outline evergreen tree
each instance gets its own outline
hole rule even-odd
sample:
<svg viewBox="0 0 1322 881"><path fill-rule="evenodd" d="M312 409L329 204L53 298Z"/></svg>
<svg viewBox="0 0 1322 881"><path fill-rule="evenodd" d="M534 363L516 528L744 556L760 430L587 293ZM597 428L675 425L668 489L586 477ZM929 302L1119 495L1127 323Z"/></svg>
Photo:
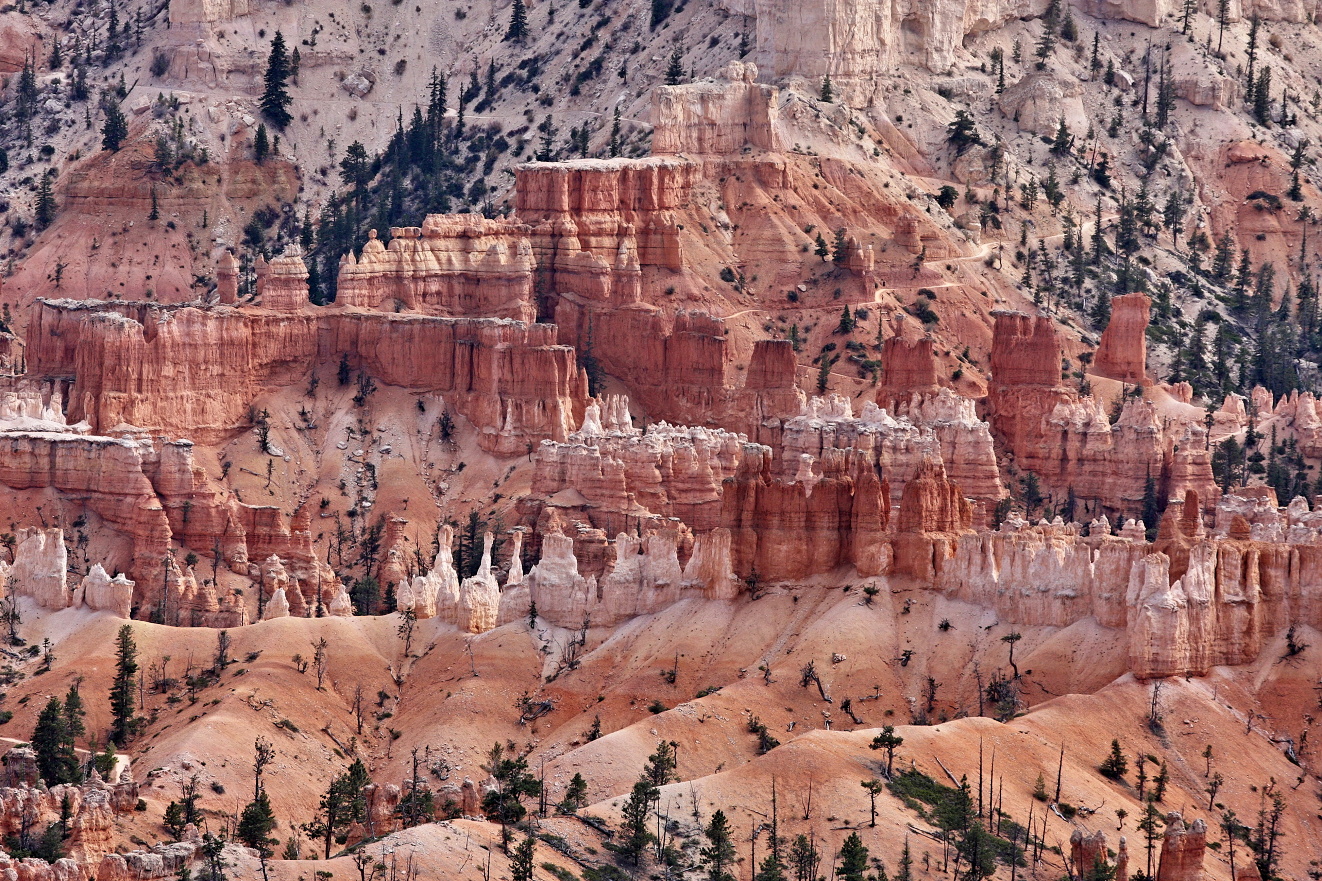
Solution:
<svg viewBox="0 0 1322 881"><path fill-rule="evenodd" d="M1054 51L1058 28L1059 18L1059 0L1052 0L1043 18L1043 31L1035 50L1035 55L1037 59L1036 66L1038 70L1045 70L1047 62Z"/></svg>
<svg viewBox="0 0 1322 881"><path fill-rule="evenodd" d="M612 159L621 155L621 112L618 104L614 107L612 125L609 143L609 155Z"/></svg>
<svg viewBox="0 0 1322 881"><path fill-rule="evenodd" d="M582 807L586 796L586 782L581 773L576 772L566 789L564 797L557 808L558 812L566 814L572 814Z"/></svg>
<svg viewBox="0 0 1322 881"><path fill-rule="evenodd" d="M254 800L248 803L242 811L235 835L247 846L257 851L264 857L270 857L274 852L274 847L279 841L270 835L277 823L268 796L263 788Z"/></svg>
<svg viewBox="0 0 1322 881"><path fill-rule="evenodd" d="M137 660L137 649L131 625L125 624L118 630L116 654L116 672L110 692L110 703L112 722L109 739L115 743L122 745L128 742L136 730L138 723L134 713L136 679L139 667Z"/></svg>
<svg viewBox="0 0 1322 881"><path fill-rule="evenodd" d="M528 813L522 802L523 798L530 796L535 797L541 794L542 783L529 772L526 756L505 757L503 746L494 744L488 755L488 764L483 768L496 780L496 788L488 792L483 799L483 809L488 817L501 823L503 841L508 848L508 826L519 823Z"/></svg>
<svg viewBox="0 0 1322 881"><path fill-rule="evenodd" d="M1253 98L1252 105L1254 117L1259 124L1270 127L1271 121L1271 90L1272 70L1271 66L1265 66L1259 73L1253 89Z"/></svg>
<svg viewBox="0 0 1322 881"><path fill-rule="evenodd" d="M626 862L636 866L640 862L642 855L655 838L649 830L650 825L649 820L654 800L659 794L658 789L644 776L634 783L634 786L622 809L623 827L623 837L619 846L619 852Z"/></svg>
<svg viewBox="0 0 1322 881"><path fill-rule="evenodd" d="M38 775L49 786L75 782L78 777L78 763L69 741L68 727L63 705L59 698L52 696L39 715L31 739L31 744L35 753Z"/></svg>
<svg viewBox="0 0 1322 881"><path fill-rule="evenodd" d="M974 121L967 110L960 109L956 111L955 119L947 127L947 143L954 147L956 155L962 155L971 147L985 145L984 141L978 132Z"/></svg>
<svg viewBox="0 0 1322 881"><path fill-rule="evenodd" d="M904 743L904 738L895 734L894 726L889 725L882 727L882 732L874 738L869 747L874 750L885 750L887 759L886 774L888 779L892 776L895 750Z"/></svg>
<svg viewBox="0 0 1322 881"><path fill-rule="evenodd" d="M287 84L290 74L290 64L283 35L278 29L271 43L264 80L264 91L260 101L261 114L282 132L293 119L287 107L293 102L287 90Z"/></svg>
<svg viewBox="0 0 1322 881"><path fill-rule="evenodd" d="M270 144L267 129L265 124L261 123L258 127L253 143L254 158L260 165L270 152Z"/></svg>
<svg viewBox="0 0 1322 881"><path fill-rule="evenodd" d="M1063 115L1059 118L1057 130L1053 138L1050 149L1053 154L1060 156L1064 156L1069 154L1072 144L1072 136L1065 119Z"/></svg>
<svg viewBox="0 0 1322 881"><path fill-rule="evenodd" d="M842 265L848 260L849 250L846 229L842 227L835 232L832 253L832 259L835 264Z"/></svg>
<svg viewBox="0 0 1322 881"><path fill-rule="evenodd" d="M1121 749L1117 739L1113 739L1109 755L1099 766L1100 773L1109 778L1116 780L1121 780L1127 772L1128 762Z"/></svg>
<svg viewBox="0 0 1322 881"><path fill-rule="evenodd" d="M22 63L22 70L19 76L19 89L15 95L19 119L24 120L32 118L33 112L37 110L37 99L38 95L37 84L37 74L32 65L32 58L28 57Z"/></svg>
<svg viewBox="0 0 1322 881"><path fill-rule="evenodd" d="M79 684L75 682L70 687L66 695L64 706L64 710L68 741L68 753L72 755L78 739L83 738L86 733L84 718L86 713L79 690Z"/></svg>
<svg viewBox="0 0 1322 881"><path fill-rule="evenodd" d="M899 868L895 877L894 881L913 881L913 860L910 846L907 834L899 863Z"/></svg>
<svg viewBox="0 0 1322 881"><path fill-rule="evenodd" d="M102 129L102 148L114 152L118 152L128 135L128 124L127 119L120 106L119 102L108 96L103 97L102 105L105 117Z"/></svg>
<svg viewBox="0 0 1322 881"><path fill-rule="evenodd" d="M331 845L337 833L362 820L366 813L366 803L362 791L370 780L365 767L360 760L356 760L345 773L335 778L329 785L326 793L321 797L318 816L303 828L313 838L322 838L324 842L324 859L330 859Z"/></svg>
<svg viewBox="0 0 1322 881"><path fill-rule="evenodd" d="M511 877L512 881L534 881L535 847L536 839L528 833L515 849L510 862Z"/></svg>
<svg viewBox="0 0 1322 881"><path fill-rule="evenodd" d="M819 98L823 103L832 103L834 99L833 85L829 74L826 74L822 82Z"/></svg>
<svg viewBox="0 0 1322 881"><path fill-rule="evenodd" d="M1246 52L1247 58L1245 92L1245 101L1250 107L1254 106L1254 95L1258 37L1260 26L1260 19L1256 12L1252 16Z"/></svg>
<svg viewBox="0 0 1322 881"><path fill-rule="evenodd" d="M665 74L665 84L670 85L677 85L681 83L684 77L683 62L683 53L678 45L672 51Z"/></svg>
<svg viewBox="0 0 1322 881"><path fill-rule="evenodd" d="M721 810L716 810L704 833L709 845L701 849L700 856L707 881L735 881L734 875L729 871L734 864L737 855L726 816Z"/></svg>
<svg viewBox="0 0 1322 881"><path fill-rule="evenodd" d="M865 881L868 864L869 850L863 844L857 832L852 832L845 840L839 853L839 857L836 869L836 875L843 881Z"/></svg>
<svg viewBox="0 0 1322 881"><path fill-rule="evenodd" d="M804 834L799 834L790 848L790 866L793 870L795 881L816 881L818 867L821 861L821 855L815 847L815 843Z"/></svg>
<svg viewBox="0 0 1322 881"><path fill-rule="evenodd" d="M816 246L814 252L816 255L824 260L830 256L830 251L826 241L819 232L816 237Z"/></svg>
<svg viewBox="0 0 1322 881"><path fill-rule="evenodd" d="M527 13L524 0L514 0L512 8L510 22L503 41L507 41L520 43L524 42L528 34Z"/></svg>
<svg viewBox="0 0 1322 881"><path fill-rule="evenodd" d="M836 334L848 334L852 333L856 325L856 320L850 311L848 305L845 305L842 310L840 321L835 331Z"/></svg>
<svg viewBox="0 0 1322 881"><path fill-rule="evenodd" d="M39 230L45 230L54 220L57 208L52 189L53 170L48 169L42 175L35 207L35 224Z"/></svg>

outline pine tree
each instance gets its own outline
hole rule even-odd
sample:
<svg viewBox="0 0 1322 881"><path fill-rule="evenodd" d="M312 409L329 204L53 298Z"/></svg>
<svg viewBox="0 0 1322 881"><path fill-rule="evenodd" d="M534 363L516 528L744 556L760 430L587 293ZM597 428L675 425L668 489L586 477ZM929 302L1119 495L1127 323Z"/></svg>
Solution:
<svg viewBox="0 0 1322 881"><path fill-rule="evenodd" d="M1254 116L1257 122L1265 126L1271 126L1271 100L1272 70L1271 66L1265 66L1259 73L1253 89L1252 107Z"/></svg>
<svg viewBox="0 0 1322 881"><path fill-rule="evenodd" d="M35 206L35 224L39 230L43 230L49 226L55 218L57 206L53 195L51 182L54 170L47 170L41 177L41 181Z"/></svg>
<svg viewBox="0 0 1322 881"><path fill-rule="evenodd" d="M277 823L268 796L263 788L254 800L248 803L242 811L235 835L247 846L256 850L266 858L274 854L274 847L279 841L270 835Z"/></svg>
<svg viewBox="0 0 1322 881"><path fill-rule="evenodd" d="M894 881L913 881L913 860L910 846L907 834L899 863L899 868L895 877Z"/></svg>
<svg viewBox="0 0 1322 881"><path fill-rule="evenodd" d="M839 853L836 875L843 881L865 881L868 864L869 850L863 844L857 832L852 832L845 840Z"/></svg>
<svg viewBox="0 0 1322 881"><path fill-rule="evenodd" d="M887 756L886 775L888 779L892 776L895 750L904 743L904 738L895 734L894 726L888 725L882 728L881 734L877 735L870 744L870 748L874 750L884 750Z"/></svg>
<svg viewBox="0 0 1322 881"><path fill-rule="evenodd" d="M49 786L75 782L77 778L78 762L69 743L68 728L63 705L58 697L51 697L39 715L31 739L31 744L36 755L36 763L39 776Z"/></svg>
<svg viewBox="0 0 1322 881"><path fill-rule="evenodd" d="M103 108L105 115L105 119L102 129L102 148L111 152L118 152L128 135L128 122L118 102L106 95L103 99Z"/></svg>
<svg viewBox="0 0 1322 881"><path fill-rule="evenodd" d="M514 0L511 12L510 23L503 41L523 43L528 34L527 13L524 0Z"/></svg>
<svg viewBox="0 0 1322 881"><path fill-rule="evenodd" d="M138 726L134 713L136 679L139 667L137 660L137 649L131 625L125 624L118 630L116 656L116 673L110 692L110 702L112 721L109 740L117 744L127 744Z"/></svg>
<svg viewBox="0 0 1322 881"><path fill-rule="evenodd" d="M834 99L833 85L829 74L826 74L822 82L819 98L823 103L832 103Z"/></svg>
<svg viewBox="0 0 1322 881"><path fill-rule="evenodd" d="M566 814L572 814L582 807L586 794L586 782L581 773L576 772L565 792L564 796L557 808L558 812Z"/></svg>
<svg viewBox="0 0 1322 881"><path fill-rule="evenodd" d="M159 219L160 214L156 187L153 185L151 189L151 210L149 211L148 220L153 222Z"/></svg>
<svg viewBox="0 0 1322 881"><path fill-rule="evenodd" d="M709 845L701 849L700 856L707 881L735 881L734 875L728 870L733 866L737 855L726 816L721 810L716 810L704 833Z"/></svg>
<svg viewBox="0 0 1322 881"><path fill-rule="evenodd" d="M254 158L259 164L263 163L270 151L270 143L267 129L265 124L261 123L258 127L253 143Z"/></svg>
<svg viewBox="0 0 1322 881"><path fill-rule="evenodd" d="M842 265L847 261L849 253L849 247L845 228L841 227L835 232L832 253L832 259L835 264Z"/></svg>
<svg viewBox="0 0 1322 881"><path fill-rule="evenodd" d="M271 43L264 80L264 91L260 101L261 114L282 132L293 119L287 107L293 102L287 90L287 81L290 75L290 65L283 34L278 29Z"/></svg>
<svg viewBox="0 0 1322 881"><path fill-rule="evenodd" d="M1252 16L1246 52L1247 58L1245 92L1245 101L1250 107L1254 106L1254 96L1258 35L1260 27L1260 19L1256 12Z"/></svg>
<svg viewBox="0 0 1322 881"><path fill-rule="evenodd" d="M817 877L817 869L821 861L821 855L815 847L815 843L804 834L799 834L790 848L790 865L794 872L795 881L814 881Z"/></svg>
<svg viewBox="0 0 1322 881"><path fill-rule="evenodd" d="M48 65L51 70L56 70L62 67L63 63L63 57L62 50L59 39L56 38L49 58Z"/></svg>
<svg viewBox="0 0 1322 881"><path fill-rule="evenodd" d="M1072 141L1072 136L1063 114L1059 119L1057 130L1052 141L1050 149L1053 154L1060 156L1065 156L1070 152Z"/></svg>
<svg viewBox="0 0 1322 881"><path fill-rule="evenodd" d="M1121 750L1118 739L1113 739L1109 755L1099 766L1100 773L1109 778L1120 781L1127 773L1128 763L1126 758Z"/></svg>
<svg viewBox="0 0 1322 881"><path fill-rule="evenodd" d="M848 334L852 333L856 325L856 321L847 304L842 309L840 321L835 331L836 334Z"/></svg>
<svg viewBox="0 0 1322 881"><path fill-rule="evenodd" d="M622 809L623 827L623 837L618 851L627 862L636 866L647 848L655 839L649 829L649 820L653 803L658 793L657 788L644 776L635 782L630 796L626 801Z"/></svg>
<svg viewBox="0 0 1322 881"><path fill-rule="evenodd" d="M681 83L684 77L683 62L683 54L680 47L676 46L672 51L665 74L665 84L670 85L677 85Z"/></svg>
<svg viewBox="0 0 1322 881"><path fill-rule="evenodd" d="M612 126L609 143L609 154L612 159L621 155L621 113L618 104L614 107Z"/></svg>
<svg viewBox="0 0 1322 881"><path fill-rule="evenodd" d="M529 833L515 849L510 861L511 881L534 881L535 847L536 839Z"/></svg>

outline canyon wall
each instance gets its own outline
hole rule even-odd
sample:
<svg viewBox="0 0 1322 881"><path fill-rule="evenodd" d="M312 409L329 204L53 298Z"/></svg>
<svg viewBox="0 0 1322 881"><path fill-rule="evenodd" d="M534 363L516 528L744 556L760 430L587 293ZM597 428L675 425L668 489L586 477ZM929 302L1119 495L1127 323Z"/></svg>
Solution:
<svg viewBox="0 0 1322 881"><path fill-rule="evenodd" d="M1224 534L1204 532L1197 495L1190 492L1183 504L1169 507L1156 544L1145 542L1141 526L1131 523L1115 537L1104 519L1092 523L1086 536L1078 525L1006 523L996 532L966 533L959 538L940 567L933 585L954 598L995 609L1002 619L1023 625L1060 627L1087 618L1127 633L1131 671L1140 678L1207 673L1213 666L1247 663L1293 622L1322 626L1322 598L1314 589L1322 580L1322 529L1305 505L1276 518L1275 526L1289 530L1288 540L1267 541L1251 539L1251 526L1237 514ZM1232 498L1222 504L1243 504Z"/></svg>
<svg viewBox="0 0 1322 881"><path fill-rule="evenodd" d="M373 230L356 259L351 251L343 257L338 276L336 303L341 306L388 311L406 310L451 317L494 317L533 321L536 315L533 293L535 265L526 226L508 221L487 219L479 215L428 215L422 227L391 229L389 246L383 245Z"/></svg>
<svg viewBox="0 0 1322 881"><path fill-rule="evenodd" d="M247 427L249 404L264 392L306 381L316 366L346 362L381 383L441 393L478 428L484 448L512 455L544 437L563 438L572 426L585 391L585 379L576 366L572 349L556 344L555 327L498 319L464 319L301 306L297 311L191 306L175 309L152 304L40 301L35 308L30 331L29 372L34 376L72 378L68 418L87 420L95 431L108 431L122 425L150 431L186 435L202 442L215 442Z"/></svg>
<svg viewBox="0 0 1322 881"><path fill-rule="evenodd" d="M1149 322L1151 300L1146 294L1134 293L1113 298L1111 302L1111 318L1103 333L1092 364L1091 372L1097 375L1133 384L1145 384L1149 381L1146 374L1146 333Z"/></svg>
<svg viewBox="0 0 1322 881"><path fill-rule="evenodd" d="M1000 310L995 315L990 384L987 400L988 421L1019 471L1034 473L1060 503L1070 492L1094 508L1114 513L1134 513L1141 504L1149 477L1162 498L1180 497L1189 488L1210 504L1217 496L1206 429L1198 419L1175 420L1144 398L1128 398L1114 426L1101 402L1063 384L1061 373L1062 350L1050 318ZM1132 371L1136 366L1133 357L1118 355L1111 361ZM1127 331L1117 330L1117 344L1136 328L1130 326Z"/></svg>

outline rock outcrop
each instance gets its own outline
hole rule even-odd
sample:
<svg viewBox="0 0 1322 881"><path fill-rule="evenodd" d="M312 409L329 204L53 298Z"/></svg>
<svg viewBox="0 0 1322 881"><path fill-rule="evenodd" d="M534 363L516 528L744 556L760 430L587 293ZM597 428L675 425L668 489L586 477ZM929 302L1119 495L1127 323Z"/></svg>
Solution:
<svg viewBox="0 0 1322 881"><path fill-rule="evenodd" d="M1202 865L1206 847L1206 823L1200 818L1187 826L1180 813L1169 813L1166 818L1166 829L1163 837L1157 881L1197 881L1204 877Z"/></svg>
<svg viewBox="0 0 1322 881"><path fill-rule="evenodd" d="M1099 376L1134 384L1147 384L1149 380L1146 373L1146 333L1149 322L1151 299L1144 293L1135 293L1113 298L1111 302L1111 318L1103 334L1092 364L1091 372Z"/></svg>
<svg viewBox="0 0 1322 881"><path fill-rule="evenodd" d="M386 311L406 310L450 317L496 317L532 321L537 317L533 293L535 268L527 227L507 220L491 220L478 215L428 215L421 228L392 228L389 245L383 245L373 230L356 259L351 251L341 260L337 288L336 305Z"/></svg>
<svg viewBox="0 0 1322 881"><path fill-rule="evenodd" d="M570 349L556 344L556 327L505 320L456 319L404 314L301 308L296 313L220 307L164 307L153 303L42 301L36 307L29 334L29 371L36 376L73 378L68 418L87 420L97 432L125 425L213 442L247 426L249 404L260 393L305 381L315 365L346 363L382 383L444 394L479 430L485 448L513 455L544 436L562 440L572 426L584 396L585 380Z"/></svg>
<svg viewBox="0 0 1322 881"><path fill-rule="evenodd" d="M1061 383L1061 347L1050 319L1006 311L996 312L988 399L988 420L1021 472L1034 472L1060 502L1071 492L1086 504L1090 512L1131 513L1138 509L1149 477L1163 498L1181 497L1186 489L1193 489L1209 505L1217 497L1206 430L1199 419L1176 420L1160 412L1151 401L1135 397L1126 400L1118 422L1113 426L1100 402Z"/></svg>
<svg viewBox="0 0 1322 881"><path fill-rule="evenodd" d="M756 83L758 71L755 64L735 61L720 73L716 80L657 88L654 94L652 152L657 155L730 155L740 153L745 147L778 153L782 148L777 129L778 89Z"/></svg>

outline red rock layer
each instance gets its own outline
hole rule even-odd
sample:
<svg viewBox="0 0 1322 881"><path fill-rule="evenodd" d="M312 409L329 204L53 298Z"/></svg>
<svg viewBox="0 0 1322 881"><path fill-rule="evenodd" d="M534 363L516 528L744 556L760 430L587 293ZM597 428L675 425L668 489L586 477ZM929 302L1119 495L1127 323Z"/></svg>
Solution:
<svg viewBox="0 0 1322 881"><path fill-rule="evenodd" d="M1200 881L1204 876L1202 867L1206 846L1206 824L1202 819L1196 820L1187 828L1179 812L1167 814L1167 827L1163 839L1157 881Z"/></svg>
<svg viewBox="0 0 1322 881"><path fill-rule="evenodd" d="M515 454L545 437L563 439L581 410L587 386L571 349L556 344L554 327L499 320L478 320L310 308L288 315L265 310L188 307L174 310L152 304L39 302L29 331L29 371L36 376L75 377L69 405L70 420L87 419L97 432L123 424L154 431L184 434L209 443L244 428L249 403L262 392L304 381L317 365L347 362L385 384L440 392L481 430L480 443L489 450Z"/></svg>
<svg viewBox="0 0 1322 881"><path fill-rule="evenodd" d="M933 340L929 337L910 339L898 334L885 339L882 350L883 382L879 387L876 398L878 404L893 410L897 402L906 401L916 394L922 395L935 393L940 388Z"/></svg>
<svg viewBox="0 0 1322 881"><path fill-rule="evenodd" d="M767 474L749 474L725 485L722 521L732 532L732 557L735 571L740 577L771 581L795 580L830 571L843 564L852 564L863 574L879 574L890 561L885 535L889 523L890 491L866 456L851 451L830 450L821 462L822 478L811 484L773 479Z"/></svg>
<svg viewBox="0 0 1322 881"><path fill-rule="evenodd" d="M1050 319L1010 312L996 312L991 380L987 402L988 420L1020 472L1033 472L1061 503L1070 489L1095 512L1131 514L1139 508L1149 476L1156 482L1158 492L1167 497L1182 495L1186 489L1194 489L1209 505L1218 496L1204 427L1198 421L1174 422L1160 414L1154 403L1141 399L1129 399L1114 427L1100 403L1060 383L1061 349Z"/></svg>
<svg viewBox="0 0 1322 881"><path fill-rule="evenodd" d="M1102 336L1092 364L1091 372L1100 376L1134 384L1145 384L1149 381L1146 374L1146 332L1148 327L1151 302L1146 294L1134 293L1114 298L1111 302L1111 318Z"/></svg>
<svg viewBox="0 0 1322 881"><path fill-rule="evenodd" d="M923 463L914 477L905 485L897 519L897 534L894 545L894 571L928 581L935 581L940 573L942 560L949 556L949 548L958 534L968 532L972 525L972 507L957 485L947 478L944 467L938 462L929 461Z"/></svg>
<svg viewBox="0 0 1322 881"><path fill-rule="evenodd" d="M429 215L421 228L392 228L389 246L383 246L373 230L358 259L351 252L342 259L338 278L336 303L343 306L390 311L407 310L452 317L501 317L529 321L536 317L533 295L535 268L526 226L506 220L491 220L478 215Z"/></svg>

